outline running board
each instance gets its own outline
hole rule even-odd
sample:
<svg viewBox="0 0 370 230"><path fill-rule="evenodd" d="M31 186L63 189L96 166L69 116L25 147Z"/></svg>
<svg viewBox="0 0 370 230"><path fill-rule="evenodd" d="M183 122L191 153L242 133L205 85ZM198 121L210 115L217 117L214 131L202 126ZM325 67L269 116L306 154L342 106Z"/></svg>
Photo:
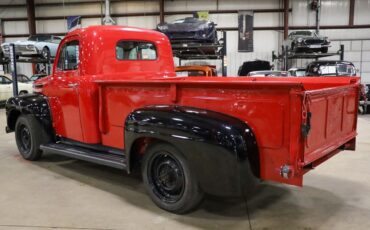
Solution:
<svg viewBox="0 0 370 230"><path fill-rule="evenodd" d="M126 157L124 155L120 155L104 152L95 151L90 149L59 143L48 143L50 144L40 145L40 149L46 152L49 152L69 157L94 163L103 165L119 169L127 169Z"/></svg>

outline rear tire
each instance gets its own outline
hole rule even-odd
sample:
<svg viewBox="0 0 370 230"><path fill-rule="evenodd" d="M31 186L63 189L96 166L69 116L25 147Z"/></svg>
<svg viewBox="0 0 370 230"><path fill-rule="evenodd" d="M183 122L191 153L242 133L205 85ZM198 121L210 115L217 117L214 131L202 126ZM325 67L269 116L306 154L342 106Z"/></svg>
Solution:
<svg viewBox="0 0 370 230"><path fill-rule="evenodd" d="M143 158L142 172L143 180L150 197L157 206L167 211L179 214L188 213L197 207L203 199L204 194L200 188L194 172L190 169L188 161L184 157L178 150L169 144L162 143L158 143L150 146Z"/></svg>
<svg viewBox="0 0 370 230"><path fill-rule="evenodd" d="M27 160L34 161L40 159L42 155L42 151L40 149L40 145L50 142L50 136L46 132L39 122L37 121L33 115L21 115L17 120L15 127L15 133L16 143L19 151L23 158Z"/></svg>

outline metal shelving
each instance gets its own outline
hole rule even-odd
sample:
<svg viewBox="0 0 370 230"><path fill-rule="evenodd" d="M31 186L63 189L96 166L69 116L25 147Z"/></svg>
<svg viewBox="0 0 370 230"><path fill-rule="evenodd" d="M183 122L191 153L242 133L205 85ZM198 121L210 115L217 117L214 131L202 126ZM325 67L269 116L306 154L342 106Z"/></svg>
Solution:
<svg viewBox="0 0 370 230"><path fill-rule="evenodd" d="M227 71L225 63L226 51L226 31L222 31L222 38L217 41L217 43L197 43L190 41L181 41L171 42L173 52L173 56L179 58L179 66L182 60L221 60L222 68L222 75L225 76Z"/></svg>
<svg viewBox="0 0 370 230"><path fill-rule="evenodd" d="M39 65L43 65L45 70L44 72L38 72L40 73L51 74L51 66L54 62L54 59L51 59L47 60L42 58L34 57L19 57L15 59L16 64L17 63L29 63ZM3 68L5 72L10 72L9 64L10 64L10 58L4 57L1 59L0 60L0 64L2 64L4 68Z"/></svg>
<svg viewBox="0 0 370 230"><path fill-rule="evenodd" d="M336 52L328 53L315 52L309 53L298 53L292 52L289 50L287 46L282 46L281 53L277 55L276 56L275 51L272 51L272 61L279 60L283 62L285 72L288 68L288 60L297 59L313 59L317 60L320 58L334 56L339 56L340 61L343 61L344 57L344 45L340 45L340 49Z"/></svg>

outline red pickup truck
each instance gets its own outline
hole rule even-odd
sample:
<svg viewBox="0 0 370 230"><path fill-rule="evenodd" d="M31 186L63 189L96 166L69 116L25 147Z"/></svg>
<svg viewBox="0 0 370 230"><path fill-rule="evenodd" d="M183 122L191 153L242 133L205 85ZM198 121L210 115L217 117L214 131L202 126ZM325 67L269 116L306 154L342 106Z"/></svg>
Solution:
<svg viewBox="0 0 370 230"><path fill-rule="evenodd" d="M95 26L72 31L60 43L51 75L37 81L34 86L36 93L12 98L6 102L7 132L15 131L16 142L20 153L26 160L38 160L44 152L51 152L125 170L129 173L141 168L144 183L152 200L161 208L176 213L189 212L201 202L205 193L221 196L240 196L245 189L260 179L301 186L304 174L337 153L342 150L354 150L355 146L359 83L357 78L340 77L328 78L246 78L176 77L170 42L165 35L154 31L128 27L110 26Z"/></svg>

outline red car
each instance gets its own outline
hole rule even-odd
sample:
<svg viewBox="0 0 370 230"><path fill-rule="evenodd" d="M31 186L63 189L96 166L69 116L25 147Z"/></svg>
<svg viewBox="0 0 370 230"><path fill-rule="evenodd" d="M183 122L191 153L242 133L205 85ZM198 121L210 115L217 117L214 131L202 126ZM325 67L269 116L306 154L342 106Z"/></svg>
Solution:
<svg viewBox="0 0 370 230"><path fill-rule="evenodd" d="M201 76L216 77L217 75L216 66L179 66L175 68L175 73L176 71L177 76L197 76L197 77Z"/></svg>
<svg viewBox="0 0 370 230"><path fill-rule="evenodd" d="M303 175L342 150L355 150L359 82L357 78L342 77L325 79L311 78L212 78L200 77L196 78L176 77L170 42L164 34L154 31L128 27L110 26L94 26L72 31L60 43L51 75L36 81L34 86L37 93L9 99L6 104L7 122L7 132L14 132L20 154L27 160L39 160L43 152L50 152L125 170L129 173L135 170L141 170L144 183L151 198L160 208L177 213L189 212L199 205L205 193L221 196L240 196L245 187L252 187L256 178L300 186L303 182Z"/></svg>

